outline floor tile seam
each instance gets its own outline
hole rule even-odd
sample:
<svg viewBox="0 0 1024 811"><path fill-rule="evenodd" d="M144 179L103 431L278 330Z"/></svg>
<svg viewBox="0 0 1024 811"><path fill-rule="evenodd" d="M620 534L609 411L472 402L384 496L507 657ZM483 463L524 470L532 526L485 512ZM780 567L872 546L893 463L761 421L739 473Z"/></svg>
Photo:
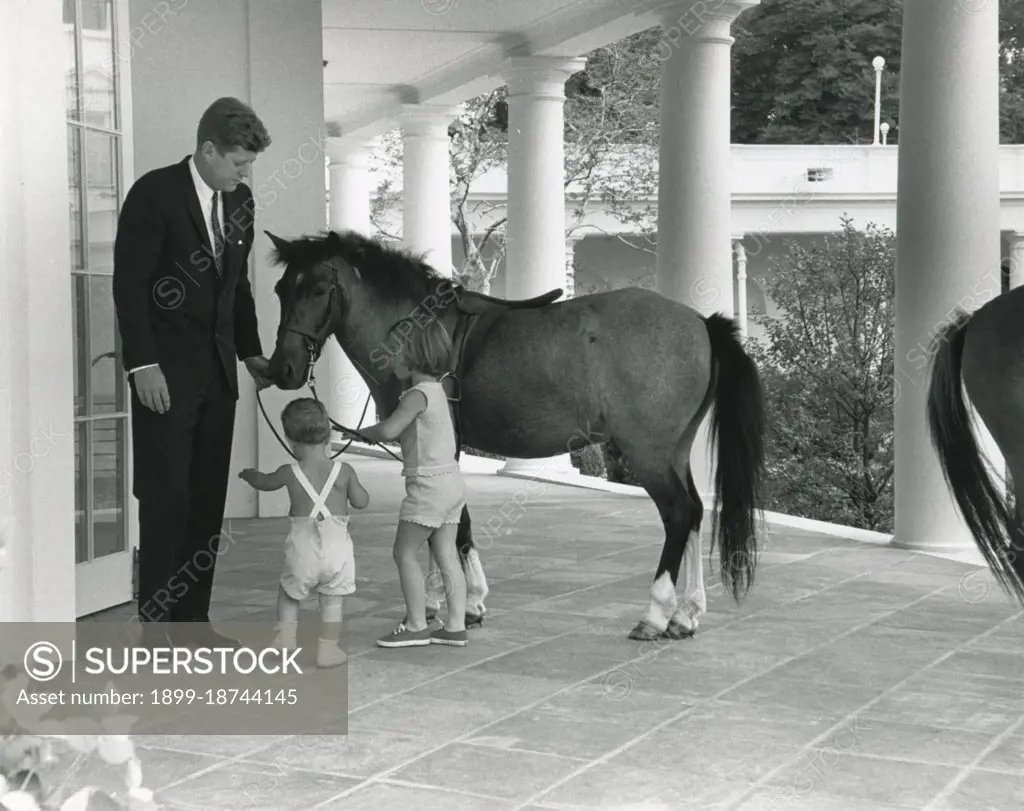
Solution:
<svg viewBox="0 0 1024 811"><path fill-rule="evenodd" d="M625 582L641 575L643 573L633 573L559 594L540 598L525 605L517 606L506 611L528 610L528 606L534 606L555 600L569 598L600 588ZM608 559L640 549L658 546L658 541L640 546L631 546L591 558L588 562ZM850 578L808 593L796 599L798 600L817 595L837 585L848 582L855 578ZM762 570L786 566L799 561L765 563ZM872 569L858 576L862 576L872 572L891 568L906 561L896 561L888 565ZM517 574L516 578L549 570L543 567L538 567L528 572ZM387 611L398 611L405 607L404 602L397 602L387 607ZM356 658L372 652L373 648L352 654L349 658ZM832 547L810 554L815 556L840 547ZM905 560L910 560L914 556L908 556ZM263 605L246 603L252 605Z"/></svg>
<svg viewBox="0 0 1024 811"><path fill-rule="evenodd" d="M936 805L952 795L956 790L978 766L982 761L990 755L1017 730L1024 727L1024 714L1018 720L1001 733L995 736L976 758L969 764L960 768L958 772L925 807L924 811L930 811L938 806ZM1004 774L1006 774L997 770L985 770Z"/></svg>
<svg viewBox="0 0 1024 811"><path fill-rule="evenodd" d="M497 802L509 802L508 798L484 793L446 787L396 778L383 778L374 780L374 785L385 785L430 790L472 798Z"/></svg>
<svg viewBox="0 0 1024 811"><path fill-rule="evenodd" d="M559 754L516 747L499 746L483 741L478 741L471 739L459 743L459 745L486 749L497 752L511 752L523 754L556 757L562 760L577 762L589 762L589 759L580 757Z"/></svg>
<svg viewBox="0 0 1024 811"><path fill-rule="evenodd" d="M972 642L993 633L995 629L1008 622L1013 621L1020 617L1024 612L1019 613L1006 619L995 626L957 645L930 663L916 670L908 676L883 691L873 699L848 714L839 722L813 739L805 746L805 750L815 747L845 727L859 715L908 683L921 674L930 670L953 656ZM751 789L742 796L734 803L733 808L737 807L759 788L764 787L767 782L799 761L799 757L785 762L768 772L755 782ZM930 598L943 589L937 589L936 592L924 596L907 605L897 609L892 614Z"/></svg>
<svg viewBox="0 0 1024 811"><path fill-rule="evenodd" d="M405 768L419 760L425 758L448 745L459 743L507 720L522 712L527 711L558 696L571 691L600 677L606 676L622 667L649 659L654 660L661 651L657 650L648 651L625 662L591 675L581 680L569 684L552 694L524 706L485 724L465 734L425 751L403 763L384 771L367 781L369 783ZM756 674L748 679L734 683L717 694L688 707L679 717L683 717L692 708L724 694L734 687L748 680L755 678L761 674ZM738 617L723 624L720 628L729 627L751 617L757 616L775 608L777 604L773 605L753 614L742 617ZM359 785L352 789L326 801L321 805L348 796L358 790ZM871 572L861 572L841 582L849 582L864 576ZM783 665L787 659L775 666ZM892 568L891 565L883 568ZM895 562L894 566L901 562ZM834 637L828 641L834 641Z"/></svg>
<svg viewBox="0 0 1024 811"><path fill-rule="evenodd" d="M775 601L770 603L764 608L750 614L739 617L711 630L719 630L737 625L747 620L760 617L780 607L790 607L798 605L802 601L818 596L832 589L855 581L868 576L877 571L889 570L901 565L906 561L896 561L890 564L864 571L796 597L788 601ZM888 612L872 619L872 623L889 614ZM823 621L825 625L830 624Z"/></svg>
<svg viewBox="0 0 1024 811"><path fill-rule="evenodd" d="M528 642L518 646L501 651L481 659L462 665L457 668L419 682L412 687L383 696L365 704L349 708L348 715L351 720L353 714L391 699L400 697L416 690L472 668L478 665L487 663L510 654L517 653L573 634L577 631L573 629L540 639ZM372 652L372 648L365 653Z"/></svg>
<svg viewBox="0 0 1024 811"><path fill-rule="evenodd" d="M888 755L866 752L857 752L847 751L842 753L848 757L874 761L887 761L904 764L943 767L949 770L968 768L957 762L945 760L926 759L914 756ZM834 751L836 747L822 746L804 746L800 752L801 756L813 753L818 754L829 751ZM763 788L775 787L775 784L766 784ZM948 730L962 733L965 730Z"/></svg>
<svg viewBox="0 0 1024 811"><path fill-rule="evenodd" d="M624 582L639 576L638 572L624 576L616 577L605 582L590 585L561 594L532 601L529 605L533 605L555 599L570 597L598 588ZM591 560L595 560L609 558L635 549L638 547L631 547L624 550L618 550ZM550 571L541 565L528 572L517 574L516 577L528 576L535 573ZM405 602L396 602L388 607L386 611L397 611L405 608ZM507 610L522 610L522 605L514 609ZM656 542L646 546L657 546Z"/></svg>
<svg viewBox="0 0 1024 811"><path fill-rule="evenodd" d="M221 762L217 763L173 781L162 786L159 790L165 790L179 785L189 780L204 776L209 773L235 765L261 753L273 747L286 745L300 736L292 734L282 736L278 739L270 741L236 755L228 757L213 755L206 753L184 752L183 750L174 750L180 753L221 758ZM275 765L275 763L262 763L259 765ZM322 734L313 737L327 737Z"/></svg>
<svg viewBox="0 0 1024 811"><path fill-rule="evenodd" d="M720 628L728 627L739 621L758 616L776 607L795 605L801 601L821 594L835 587L846 584L867 576L877 571L888 570L903 564L911 558L900 561L895 561L884 566L874 568L817 589L788 601L780 601L771 603L764 609L729 622ZM609 585L613 582L621 582L638 576L634 574L608 583L589 586L579 590L554 597L543 598L527 605L532 606L551 600L572 596L600 587ZM526 605L508 609L509 612L528 610ZM777 564L766 564L765 568L774 568L790 564L779 563ZM721 586L721 582L713 584L710 587ZM707 593L707 585L704 592Z"/></svg>
<svg viewBox="0 0 1024 811"><path fill-rule="evenodd" d="M735 683L716 694L706 698L664 721L628 742L604 754L577 772L566 777L539 793L530 797L513 811L517 811L592 768L603 765L613 758L639 743L653 733L674 723L691 713L697 708L716 700L733 689L763 676L794 661L804 653L789 657ZM813 650L833 643L837 640L870 626L876 620L856 626L817 646ZM909 603L895 609L890 613L896 613L927 598L947 587L943 586L935 591L917 598ZM733 802L731 807L735 807L747 797L759 783L756 782ZM811 744L826 739L831 731L842 726L838 723L824 733L811 740ZM768 773L780 771L781 767Z"/></svg>

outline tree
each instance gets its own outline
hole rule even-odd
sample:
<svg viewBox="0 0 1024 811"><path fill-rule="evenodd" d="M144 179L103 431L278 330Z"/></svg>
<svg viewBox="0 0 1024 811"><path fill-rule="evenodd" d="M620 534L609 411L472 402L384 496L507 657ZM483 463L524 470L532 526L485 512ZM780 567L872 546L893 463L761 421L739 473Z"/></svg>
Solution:
<svg viewBox="0 0 1024 811"><path fill-rule="evenodd" d="M895 235L889 230L869 223L865 232L856 230L851 219L843 217L842 230L807 248L794 242L783 259L773 261L772 275L761 281L769 295L785 313L784 317L755 316L766 329L767 341L749 340L749 348L763 374L770 430L767 444L768 474L765 508L827 521L881 531L892 531L893 417L895 391L894 360Z"/></svg>
<svg viewBox="0 0 1024 811"><path fill-rule="evenodd" d="M874 75L871 60L878 54L886 59L882 91L883 117L893 119L897 111L898 83L901 43L902 0L767 0L740 16L734 25L732 134L734 143L870 143L873 139ZM890 132L889 141L895 144L897 131Z"/></svg>
<svg viewBox="0 0 1024 811"><path fill-rule="evenodd" d="M586 67L566 82L565 129L565 187L570 213L566 236L588 229L587 216L597 200L610 207L627 227L635 228L636 233L618 235L626 244L653 253L654 205L634 202L653 198L657 188L656 149L658 134L658 29L650 29L589 53ZM454 272L460 282L475 290L487 293L505 254L505 213L503 207L472 198L470 190L487 172L507 167L508 89L503 87L469 100L449 128L451 174L450 178L452 221L459 235L465 259ZM402 198L392 188L401 168L401 139L394 131L387 136L382 148L384 176L374 195L371 220L379 234L391 239L400 238L389 226L386 215Z"/></svg>
<svg viewBox="0 0 1024 811"><path fill-rule="evenodd" d="M741 15L734 25L732 136L734 143L777 143L800 144L867 143L873 142L874 76L871 61L878 54L886 59L881 96L883 120L895 125L887 137L890 144L898 143L899 78L902 30L903 0L767 0ZM1000 16L1000 126L1002 143L1024 142L1024 66L1019 55L1024 36L1024 0L1002 0L998 9Z"/></svg>

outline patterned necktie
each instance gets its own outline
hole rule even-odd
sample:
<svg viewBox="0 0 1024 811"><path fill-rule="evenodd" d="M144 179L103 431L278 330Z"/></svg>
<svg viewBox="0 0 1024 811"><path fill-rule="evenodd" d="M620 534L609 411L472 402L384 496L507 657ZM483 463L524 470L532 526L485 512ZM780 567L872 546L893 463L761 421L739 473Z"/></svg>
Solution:
<svg viewBox="0 0 1024 811"><path fill-rule="evenodd" d="M212 211L211 214L212 226L213 246L216 270L219 279L222 274L222 258L224 247L224 242L218 214L219 208L219 192L215 191L213 197Z"/></svg>

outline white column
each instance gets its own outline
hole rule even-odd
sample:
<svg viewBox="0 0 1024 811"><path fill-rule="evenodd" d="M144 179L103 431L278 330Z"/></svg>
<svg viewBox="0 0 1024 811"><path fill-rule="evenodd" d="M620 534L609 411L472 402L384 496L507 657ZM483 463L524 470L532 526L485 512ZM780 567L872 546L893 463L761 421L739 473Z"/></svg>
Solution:
<svg viewBox="0 0 1024 811"><path fill-rule="evenodd" d="M1024 232L1011 232L1009 235L1009 253L1010 265L1009 288L1011 290L1024 284Z"/></svg>
<svg viewBox="0 0 1024 811"><path fill-rule="evenodd" d="M323 20L320 0L286 4L262 1L245 3L245 44L232 44L237 22L224 22L213 16L211 4L188 4L197 16L190 25L169 25L161 31L159 51L165 49L166 29L179 30L176 50L168 46L157 65L179 64L185 48L190 55L195 50L194 31L208 29L211 40L223 43L221 52L201 64L208 69L208 83L167 82L167 92L207 95L213 86L228 88L236 80L248 87L249 103L269 128L273 144L253 163L250 183L257 205L255 212L256 242L251 253L251 273L263 347L268 356L274 350L280 319L280 304L273 290L284 269L269 262L271 244L264 231L295 239L323 223L326 196L324 99L322 54ZM257 467L267 472L292 461L259 412L253 412L257 431ZM281 432L280 413L294 397L309 396L308 389L286 392L272 386L261 393L261 399L277 431ZM288 516L289 500L285 488L275 491L259 491L259 517ZM222 55L240 46L248 56L241 71ZM253 391L252 383L242 383L249 392ZM233 473L230 480L245 486ZM172 143L182 137L176 133ZM242 370L240 380L248 378ZM326 399L327 393L317 390Z"/></svg>
<svg viewBox="0 0 1024 811"><path fill-rule="evenodd" d="M975 546L949 492L929 438L925 411L933 338L951 310L971 300L976 308L998 293L1000 259L998 91L998 3L992 3L978 13L965 13L964 3L905 0L900 78L900 158L898 166L896 308L895 358L898 397L895 408L895 544L906 547L936 549L967 549ZM983 430L979 442L997 471L1003 471L1003 459ZM994 281L982 281L986 271ZM979 296L979 288L992 295Z"/></svg>
<svg viewBox="0 0 1024 811"><path fill-rule="evenodd" d="M416 104L405 104L400 118L403 146L403 189L402 193L403 243L406 248L425 254L427 263L444 276L450 277L452 273L452 231L450 185L450 165L448 127L459 111L457 107Z"/></svg>
<svg viewBox="0 0 1024 811"><path fill-rule="evenodd" d="M733 236L733 243L736 260L736 280L735 284L736 296L735 302L736 316L739 327L740 335L745 339L748 335L747 318L748 314L747 297L747 255L742 241L743 234Z"/></svg>
<svg viewBox="0 0 1024 811"><path fill-rule="evenodd" d="M731 226L731 44L730 27L740 12L759 4L760 0L737 0L717 4L713 11L688 1L668 4L663 11L664 36L659 48L661 67L657 269L659 292L706 314L720 312L731 318L734 314ZM713 494L713 467L705 420L695 440L690 464L699 493L709 497Z"/></svg>
<svg viewBox="0 0 1024 811"><path fill-rule="evenodd" d="M571 75L585 68L586 59L537 56L510 58L508 92L509 120L507 210L506 299L530 298L556 288L564 288L566 275L566 223L564 185L564 83ZM528 474L542 471L562 475L576 472L567 453L548 459L508 459L501 472Z"/></svg>
<svg viewBox="0 0 1024 811"><path fill-rule="evenodd" d="M67 144L64 60L53 56L65 52L66 42L60 2L11 3L0 32L0 240L0 542L4 547L5 564L0 571L0 622L72 622L76 619L75 530L75 447L73 417L73 359Z"/></svg>
<svg viewBox="0 0 1024 811"><path fill-rule="evenodd" d="M329 227L336 231L352 230L369 236L371 232L370 216L371 194L367 163L370 144L331 137L326 140L329 159ZM320 394L334 419L343 426L357 428L370 391L362 377L336 340L331 339L325 346L319 366L327 366L323 373L318 367L317 374L330 381L330 386ZM371 402L362 421L363 427L375 423L376 408Z"/></svg>

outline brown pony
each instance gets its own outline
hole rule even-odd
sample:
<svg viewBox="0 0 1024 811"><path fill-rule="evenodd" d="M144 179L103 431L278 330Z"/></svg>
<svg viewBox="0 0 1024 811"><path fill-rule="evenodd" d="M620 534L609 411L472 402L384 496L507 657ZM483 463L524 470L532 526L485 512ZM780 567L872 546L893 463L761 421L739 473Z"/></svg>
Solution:
<svg viewBox="0 0 1024 811"><path fill-rule="evenodd" d="M631 288L554 302L561 290L527 301L507 301L473 293L443 277L414 256L354 233L331 233L289 241L268 234L276 247L275 261L287 266L275 288L282 310L270 371L278 387L291 391L306 384L308 372L328 337L334 335L365 381L381 415L393 412L402 387L391 370L389 330L402 317L441 319L455 342L454 372L459 392L457 422L464 445L511 458L545 458L613 439L659 510L665 529L665 542L650 591L649 610L628 635L635 639L691 637L706 606L699 544L703 505L690 471L690 453L699 425L710 409L718 451L712 540L720 538L721 576L737 601L752 585L757 553L754 513L759 507L765 423L761 385L755 365L744 352L734 322L718 314L707 316L653 292ZM468 507L460 525L458 545L467 577L467 624L482 612L486 585L473 542ZM677 601L676 586L683 565L684 598Z"/></svg>

